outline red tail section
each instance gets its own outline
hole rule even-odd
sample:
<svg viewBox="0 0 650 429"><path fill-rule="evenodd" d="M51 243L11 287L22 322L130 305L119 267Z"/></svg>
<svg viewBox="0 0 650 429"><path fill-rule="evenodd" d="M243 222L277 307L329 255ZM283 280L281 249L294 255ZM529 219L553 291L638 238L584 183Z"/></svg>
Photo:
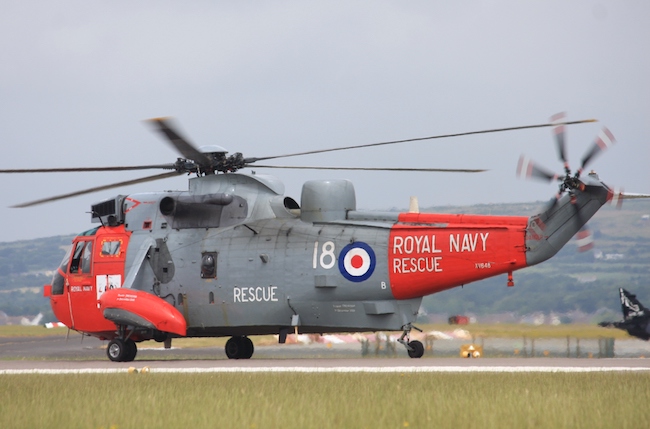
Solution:
<svg viewBox="0 0 650 429"><path fill-rule="evenodd" d="M399 217L399 223L392 228L389 240L389 275L393 295L400 300L423 296L499 274L510 272L526 266L525 246L525 233L528 217L403 213Z"/></svg>

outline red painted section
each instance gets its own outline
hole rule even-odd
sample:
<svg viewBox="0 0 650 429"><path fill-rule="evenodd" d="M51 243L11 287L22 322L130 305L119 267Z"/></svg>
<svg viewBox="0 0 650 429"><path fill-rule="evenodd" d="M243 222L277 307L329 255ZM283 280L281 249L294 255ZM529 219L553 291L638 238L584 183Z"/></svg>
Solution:
<svg viewBox="0 0 650 429"><path fill-rule="evenodd" d="M182 336L186 336L186 321L180 312L173 306L164 300L152 294L139 290L118 288L106 291L99 299L99 303L102 310L107 309L119 309L128 311L137 315L152 323L156 328L161 331L174 333Z"/></svg>
<svg viewBox="0 0 650 429"><path fill-rule="evenodd" d="M72 329L103 338L111 338L115 336L116 327L114 323L105 319L99 306L98 300L104 291L111 288L121 288L125 275L124 269L127 249L131 232L125 230L124 225L113 227L99 227L94 235L82 235L75 238L72 244L72 254L68 265L59 269L59 273L65 278L63 294L50 296L50 302L54 313L57 319Z"/></svg>
<svg viewBox="0 0 650 429"><path fill-rule="evenodd" d="M402 299L420 297L503 273L526 267L525 248L525 235L528 218L521 216L493 216L446 214L403 213L399 217L399 221L391 230L388 246L388 267L391 289L395 298Z"/></svg>
<svg viewBox="0 0 650 429"><path fill-rule="evenodd" d="M50 304L54 314L58 321L64 324L68 327L72 327L71 312L70 314L69 300L68 302L69 295L65 289L64 294L60 295L50 295ZM61 269L58 269L59 274L64 275ZM45 286L51 286L50 284Z"/></svg>

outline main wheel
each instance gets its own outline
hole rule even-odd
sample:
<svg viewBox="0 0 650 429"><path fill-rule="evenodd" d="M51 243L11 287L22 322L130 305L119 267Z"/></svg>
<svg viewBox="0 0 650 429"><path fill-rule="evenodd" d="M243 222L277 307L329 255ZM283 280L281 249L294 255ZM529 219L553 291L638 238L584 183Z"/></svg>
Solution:
<svg viewBox="0 0 650 429"><path fill-rule="evenodd" d="M123 357L123 361L126 362L130 362L134 360L137 354L137 347L136 343L132 340L131 341L130 339L125 341L126 351L124 356Z"/></svg>
<svg viewBox="0 0 650 429"><path fill-rule="evenodd" d="M412 349L413 350L408 350L408 353L409 357L414 358L420 358L423 356L424 352L424 347L422 343L419 341L415 340L408 343L408 344Z"/></svg>
<svg viewBox="0 0 650 429"><path fill-rule="evenodd" d="M252 341L248 337L242 336L232 336L227 342L225 346L225 350L226 354L229 359L249 359L253 356L254 348Z"/></svg>
<svg viewBox="0 0 650 429"><path fill-rule="evenodd" d="M123 362L124 358L127 353L127 347L125 342L122 339L116 338L109 342L107 349L107 355L110 360L114 362Z"/></svg>
<svg viewBox="0 0 650 429"><path fill-rule="evenodd" d="M239 357L242 359L250 359L252 356L254 352L254 346L251 340L247 337L242 337L241 339L242 351L242 355Z"/></svg>
<svg viewBox="0 0 650 429"><path fill-rule="evenodd" d="M168 338L168 334L166 332L162 332L157 330L155 330L153 334L153 339L157 342L163 342Z"/></svg>
<svg viewBox="0 0 650 429"><path fill-rule="evenodd" d="M242 354L242 337L234 336L229 339L226 343L225 348L225 353L229 359L240 359Z"/></svg>

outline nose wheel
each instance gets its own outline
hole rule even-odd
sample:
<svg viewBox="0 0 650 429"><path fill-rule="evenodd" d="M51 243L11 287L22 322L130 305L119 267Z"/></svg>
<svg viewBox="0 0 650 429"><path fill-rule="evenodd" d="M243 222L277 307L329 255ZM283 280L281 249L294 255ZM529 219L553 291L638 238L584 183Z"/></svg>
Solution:
<svg viewBox="0 0 650 429"><path fill-rule="evenodd" d="M225 346L225 350L226 354L229 359L249 359L253 356L254 348L252 341L248 337L244 336L232 336L227 342Z"/></svg>

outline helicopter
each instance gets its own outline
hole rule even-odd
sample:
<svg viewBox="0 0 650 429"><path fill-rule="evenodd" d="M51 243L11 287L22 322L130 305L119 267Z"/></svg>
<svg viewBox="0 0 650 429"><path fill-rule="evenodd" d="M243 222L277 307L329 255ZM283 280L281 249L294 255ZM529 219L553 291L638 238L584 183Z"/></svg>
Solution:
<svg viewBox="0 0 650 429"><path fill-rule="evenodd" d="M569 121L557 115L549 123L377 143L250 159L216 145L197 148L181 134L169 117L148 120L155 130L182 155L174 163L121 167L0 170L4 173L165 169L164 173L24 203L13 207L26 207L83 194L185 174L191 175L188 190L123 194L91 204L91 221L100 225L75 237L69 250L44 291L58 320L73 330L108 341L107 356L113 362L134 361L138 343L152 339L170 346L173 337L230 337L224 347L228 359L250 359L255 352L250 336L274 334L284 344L289 333L322 334L342 332L401 331L399 340L411 358L423 357L424 345L410 337L424 296L493 276L507 274L507 286L514 286L513 271L544 262L559 251L607 201L643 196L613 191L593 172L582 174L586 166L615 140L605 128L574 173L565 158L564 126L595 120ZM517 170L521 176L559 182L558 193L541 212L530 217L421 213L415 206L408 212L357 211L354 185L348 180L310 180L303 184L300 203L285 195L283 183L271 175L239 173L245 167L291 168L256 164L265 160L355 148L541 127L553 127L560 160L564 162L565 174L555 175L522 156ZM479 169L398 169L402 170L477 173Z"/></svg>

